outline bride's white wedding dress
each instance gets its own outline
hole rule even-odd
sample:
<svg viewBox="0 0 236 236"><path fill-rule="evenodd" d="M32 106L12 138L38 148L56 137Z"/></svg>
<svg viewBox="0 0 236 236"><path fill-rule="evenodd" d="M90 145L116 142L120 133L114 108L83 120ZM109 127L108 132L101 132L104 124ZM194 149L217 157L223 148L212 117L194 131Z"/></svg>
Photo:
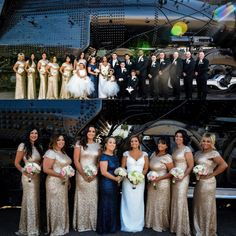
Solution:
<svg viewBox="0 0 236 236"><path fill-rule="evenodd" d="M133 189L133 186L127 178L125 178L122 184L122 189L121 212L121 231L132 232L138 232L143 230L144 224L144 194L145 180L141 183L137 185L135 189ZM135 159L131 157L128 151L126 151L123 155L127 157L126 166L127 164L127 172L137 171L141 173L143 172L143 170L145 162L145 158L143 157L147 156L147 152L143 152L141 157L136 161Z"/></svg>

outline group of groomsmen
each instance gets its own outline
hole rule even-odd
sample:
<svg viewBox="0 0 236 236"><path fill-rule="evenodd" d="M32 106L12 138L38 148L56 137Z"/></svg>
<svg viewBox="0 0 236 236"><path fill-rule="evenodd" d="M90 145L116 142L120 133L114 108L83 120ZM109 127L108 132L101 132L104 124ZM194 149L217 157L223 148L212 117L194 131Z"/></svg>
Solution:
<svg viewBox="0 0 236 236"><path fill-rule="evenodd" d="M138 97L159 99L161 96L165 99L169 99L169 88L172 88L173 95L176 100L180 99L181 86L179 81L183 78L185 94L185 99L192 99L193 84L193 80L195 77L197 84L197 98L201 100L205 100L207 96L207 85L209 61L206 59L203 51L199 51L197 59L194 60L190 51L186 52L184 59L180 58L179 54L177 51L173 53L172 58L167 58L164 52L160 52L159 55L154 54L149 58L145 56L143 50L139 50L137 60L132 60L128 54L126 54L123 61L119 61L116 53L113 53L110 62L111 67L114 71L120 90L118 97L122 99L128 95L132 100Z"/></svg>

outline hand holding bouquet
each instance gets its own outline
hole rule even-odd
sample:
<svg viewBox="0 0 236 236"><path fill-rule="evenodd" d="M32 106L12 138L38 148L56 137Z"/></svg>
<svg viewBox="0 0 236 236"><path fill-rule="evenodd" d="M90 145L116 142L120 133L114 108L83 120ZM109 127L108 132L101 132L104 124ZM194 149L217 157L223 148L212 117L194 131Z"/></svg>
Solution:
<svg viewBox="0 0 236 236"><path fill-rule="evenodd" d="M97 172L97 167L94 165L86 165L83 169L84 172L86 176L90 177L95 176L96 176L98 171Z"/></svg>
<svg viewBox="0 0 236 236"><path fill-rule="evenodd" d="M35 174L39 174L41 170L41 168L37 163L31 162L27 162L24 167L22 171L23 172L24 172L29 175L33 176ZM32 178L33 177L29 177L28 182L31 182Z"/></svg>
<svg viewBox="0 0 236 236"><path fill-rule="evenodd" d="M127 173L126 169L122 168L123 167L119 167L115 169L114 174L121 177L120 181L117 183L120 183L127 175Z"/></svg>
<svg viewBox="0 0 236 236"><path fill-rule="evenodd" d="M147 178L150 182L153 182L153 186L156 191L157 187L156 189L156 183L154 182L159 176L157 172L155 171L150 171L149 173L148 171Z"/></svg>
<svg viewBox="0 0 236 236"><path fill-rule="evenodd" d="M170 174L174 176L174 180L173 178L172 183L175 183L175 179L179 179L180 180L184 177L184 173L183 169L182 169L178 167L175 167L170 170Z"/></svg>
<svg viewBox="0 0 236 236"><path fill-rule="evenodd" d="M130 182L131 182L133 186L133 187L131 188L136 189L136 185L138 185L138 184L143 182L144 178L144 175L141 173L137 171L133 171L129 173L128 174L128 178Z"/></svg>
<svg viewBox="0 0 236 236"><path fill-rule="evenodd" d="M69 178L75 175L75 171L72 166L68 165L66 166L64 166L61 170L60 174L65 178L69 177ZM65 184L65 181L63 181L63 184Z"/></svg>
<svg viewBox="0 0 236 236"><path fill-rule="evenodd" d="M195 173L197 181L198 180L200 179L200 176L204 176L208 175L208 170L206 166L207 165L201 164L197 165L193 168L193 173Z"/></svg>

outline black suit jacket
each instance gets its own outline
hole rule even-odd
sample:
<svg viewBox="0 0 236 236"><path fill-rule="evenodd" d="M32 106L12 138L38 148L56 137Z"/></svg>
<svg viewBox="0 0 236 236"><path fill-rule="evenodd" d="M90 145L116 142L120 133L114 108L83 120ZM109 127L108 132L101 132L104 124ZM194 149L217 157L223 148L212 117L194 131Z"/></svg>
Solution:
<svg viewBox="0 0 236 236"><path fill-rule="evenodd" d="M195 72L198 72L198 76L196 77L202 77L200 76L206 77L208 76L207 72L208 73L209 62L205 57L202 61L202 62L201 64L199 59L196 60L195 68Z"/></svg>
<svg viewBox="0 0 236 236"><path fill-rule="evenodd" d="M164 61L160 62L160 58L158 61L157 59L158 64L158 68L159 70L157 71L162 71L162 72L169 66L170 62L168 59L164 59Z"/></svg>
<svg viewBox="0 0 236 236"><path fill-rule="evenodd" d="M138 76L145 77L147 76L147 73L148 61L147 57L143 56L139 62L138 59L140 58L137 58L135 68L137 70L140 72L140 75Z"/></svg>
<svg viewBox="0 0 236 236"><path fill-rule="evenodd" d="M153 66L151 61L148 68L148 74L149 74L153 77L151 78L155 78L158 74L159 68L159 64L156 60L155 64L153 64Z"/></svg>
<svg viewBox="0 0 236 236"><path fill-rule="evenodd" d="M174 60L171 61L169 72L170 72L170 76L173 77L180 77L182 76L183 66L183 62L181 58L177 58L174 62Z"/></svg>
<svg viewBox="0 0 236 236"><path fill-rule="evenodd" d="M187 64L187 59L184 59L183 62L183 72L186 73L186 77L192 77L194 76L195 64L195 60L192 58L190 58L190 62L188 63Z"/></svg>
<svg viewBox="0 0 236 236"><path fill-rule="evenodd" d="M125 71L123 73L120 66L119 68L118 66L116 73L116 77L118 85L119 84L125 84L126 86L127 82L128 72L126 68L125 67Z"/></svg>

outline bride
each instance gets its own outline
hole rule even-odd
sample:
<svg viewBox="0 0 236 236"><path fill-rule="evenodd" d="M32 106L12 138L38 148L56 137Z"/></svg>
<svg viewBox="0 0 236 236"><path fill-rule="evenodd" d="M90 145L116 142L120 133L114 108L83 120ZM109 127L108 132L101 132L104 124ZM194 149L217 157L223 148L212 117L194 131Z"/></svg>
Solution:
<svg viewBox="0 0 236 236"><path fill-rule="evenodd" d="M134 188L132 183L127 178L123 181L122 188L121 213L121 231L132 232L138 232L143 230L144 224L144 194L145 180L141 183L140 183ZM140 146L141 142L138 136L131 136L130 141L130 150L125 152L122 159L122 167L127 169L128 173L135 171L142 173L144 176L147 173L149 164L148 157L147 153L140 150Z"/></svg>

